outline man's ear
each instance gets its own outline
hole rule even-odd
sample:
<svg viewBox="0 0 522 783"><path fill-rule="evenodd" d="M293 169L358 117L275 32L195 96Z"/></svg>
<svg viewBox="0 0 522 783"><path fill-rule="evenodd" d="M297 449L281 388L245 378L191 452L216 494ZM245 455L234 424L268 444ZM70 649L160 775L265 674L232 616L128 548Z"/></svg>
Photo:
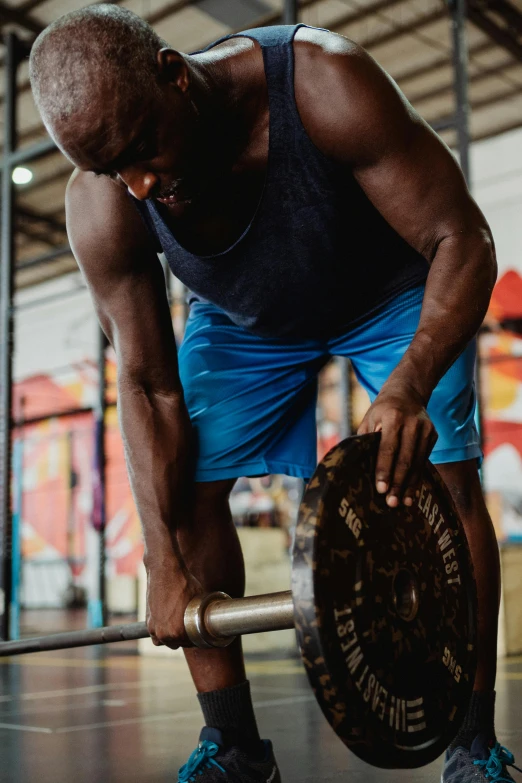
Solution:
<svg viewBox="0 0 522 783"><path fill-rule="evenodd" d="M159 50L157 54L157 62L160 81L171 84L184 93L188 90L190 82L189 70L186 61L181 53L168 47Z"/></svg>

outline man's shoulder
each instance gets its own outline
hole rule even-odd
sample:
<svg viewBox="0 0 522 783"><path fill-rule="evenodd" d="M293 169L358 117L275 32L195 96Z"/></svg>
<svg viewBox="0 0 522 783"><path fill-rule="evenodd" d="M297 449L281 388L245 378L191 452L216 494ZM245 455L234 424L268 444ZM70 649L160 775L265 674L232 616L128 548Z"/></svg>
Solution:
<svg viewBox="0 0 522 783"><path fill-rule="evenodd" d="M108 227L112 231L124 231L132 225L142 225L143 223L139 213L125 187L105 176L98 176L92 173L75 169L70 177L66 190L66 209L68 225L73 225L80 221L84 223L94 223L102 227Z"/></svg>
<svg viewBox="0 0 522 783"><path fill-rule="evenodd" d="M294 49L300 52L309 49L311 54L318 54L322 51L327 55L347 53L362 48L353 41L344 36L326 29L307 25L297 26L294 34L288 27L263 27L253 28L236 36L232 36L217 46L227 46L233 44L239 47L248 47L248 42L250 35L255 41L258 37L262 40L267 39L279 44L281 36L277 31L285 30L283 37L292 36Z"/></svg>
<svg viewBox="0 0 522 783"><path fill-rule="evenodd" d="M390 125L398 118L402 122L413 118L414 113L395 83L363 47L351 40L330 31L303 27L297 31L294 46L295 70L294 84L296 104L305 129L316 146L330 158L348 163L358 160L360 147L365 147L371 142L374 131L382 126L384 119Z"/></svg>
<svg viewBox="0 0 522 783"><path fill-rule="evenodd" d="M123 203L129 200L121 186L104 176L99 176L89 171L74 169L69 179L66 189L66 200L68 205L74 209L79 209L83 212L86 210L98 208L101 201L105 205Z"/></svg>
<svg viewBox="0 0 522 783"><path fill-rule="evenodd" d="M155 252L152 239L138 210L124 187L104 176L97 176L90 172L75 170L70 177L66 191L66 220L69 237L73 245L89 248L95 253L103 250L105 254L112 252L118 247L125 247L128 253L134 248L141 251L148 248Z"/></svg>
<svg viewBox="0 0 522 783"><path fill-rule="evenodd" d="M362 47L350 39L337 33L322 28L303 26L296 31L294 39L294 51L297 57L303 58L310 57L317 59L325 58L330 58L334 55L346 58L350 56L364 51Z"/></svg>
<svg viewBox="0 0 522 783"><path fill-rule="evenodd" d="M370 84L376 93L387 79L383 70L365 49L355 42L341 35L324 29L309 27L302 27L297 30L294 41L295 77L296 91L306 91L308 95L313 95L323 101L333 104L332 99L337 93L343 104L347 99L360 97L359 88Z"/></svg>

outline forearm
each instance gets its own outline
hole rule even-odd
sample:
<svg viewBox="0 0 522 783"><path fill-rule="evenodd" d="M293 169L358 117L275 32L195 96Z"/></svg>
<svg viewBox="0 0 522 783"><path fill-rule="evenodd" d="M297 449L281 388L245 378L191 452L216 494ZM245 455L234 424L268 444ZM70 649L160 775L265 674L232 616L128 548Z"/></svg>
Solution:
<svg viewBox="0 0 522 783"><path fill-rule="evenodd" d="M408 349L386 384L386 388L409 388L417 392L426 404L439 381L477 332L485 316L495 282L497 269L493 241L485 231L470 234L456 235L440 243L433 260L427 281L418 329Z"/></svg>
<svg viewBox="0 0 522 783"><path fill-rule="evenodd" d="M191 444L190 423L182 395L147 391L141 386L119 380L119 400L118 409L128 471L131 486L143 529L145 545L144 561L147 567L159 565L165 562L184 568L175 532L186 516L191 482Z"/></svg>

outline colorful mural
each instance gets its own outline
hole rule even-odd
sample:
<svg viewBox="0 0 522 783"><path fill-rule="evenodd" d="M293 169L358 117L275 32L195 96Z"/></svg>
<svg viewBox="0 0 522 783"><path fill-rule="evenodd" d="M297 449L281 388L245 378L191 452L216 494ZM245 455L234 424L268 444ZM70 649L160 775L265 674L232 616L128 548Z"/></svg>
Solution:
<svg viewBox="0 0 522 783"><path fill-rule="evenodd" d="M494 520L498 535L501 540L522 540L522 278L517 271L511 269L504 272L496 285L480 342L481 368L481 396L484 427L483 436L485 458L484 463L484 476L490 510Z"/></svg>
<svg viewBox="0 0 522 783"><path fill-rule="evenodd" d="M51 418L15 427L15 438L23 442L22 501L22 555L24 562L38 561L42 564L67 564L72 583L82 584L88 568L89 548L87 542L92 531L96 513L95 494L95 421L92 410L68 416ZM108 575L135 574L143 552L141 529L128 482L115 404L115 387L116 369L114 359L110 357L107 363L107 396L109 404L106 417L107 518L106 541ZM55 413L91 406L96 396L97 370L93 363L86 362L62 376L54 378L43 375L32 377L15 385L13 406L16 418L33 419ZM15 485L19 478L16 474L13 479Z"/></svg>

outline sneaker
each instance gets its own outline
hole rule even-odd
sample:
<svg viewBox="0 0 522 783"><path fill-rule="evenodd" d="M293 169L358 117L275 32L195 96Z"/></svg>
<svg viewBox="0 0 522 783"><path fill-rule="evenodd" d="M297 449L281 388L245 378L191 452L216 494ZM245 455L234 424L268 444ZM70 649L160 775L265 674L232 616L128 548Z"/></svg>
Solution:
<svg viewBox="0 0 522 783"><path fill-rule="evenodd" d="M262 740L259 747L259 754L252 754L242 748L234 746L226 747L221 731L204 726L201 733L198 746L187 762L178 772L178 783L222 783L226 781L230 783L281 783L280 775L274 755L271 742L267 740Z"/></svg>
<svg viewBox="0 0 522 783"><path fill-rule="evenodd" d="M514 779L507 770L508 766L522 772L514 763L515 760L513 754L497 742L493 744L488 743L484 735L478 735L473 742L470 750L460 747L446 753L441 783L479 783L483 781L514 783Z"/></svg>

